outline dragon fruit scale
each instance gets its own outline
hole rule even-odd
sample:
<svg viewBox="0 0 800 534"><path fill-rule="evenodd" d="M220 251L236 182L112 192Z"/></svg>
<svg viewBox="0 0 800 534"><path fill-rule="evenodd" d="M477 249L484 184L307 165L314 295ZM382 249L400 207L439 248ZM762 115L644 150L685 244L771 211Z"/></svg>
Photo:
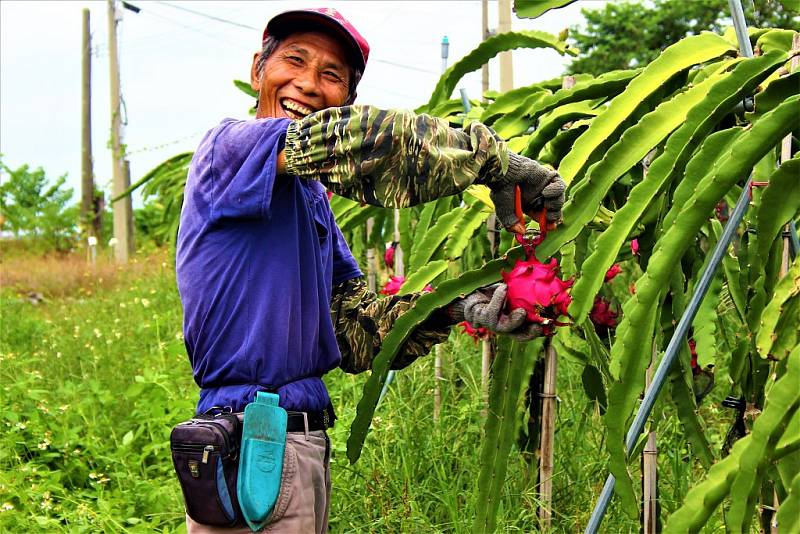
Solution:
<svg viewBox="0 0 800 534"><path fill-rule="evenodd" d="M556 259L552 259L547 263L540 263L533 254L526 261L518 260L510 273L501 272L504 282L508 285L507 306L509 311L518 308L526 309L528 321L546 325L543 332L547 335L552 335L554 331L551 325L560 326L566 324L557 322L558 316L567 315L568 307L572 299L568 292L573 283L573 279L563 280L558 276L558 265Z"/></svg>
<svg viewBox="0 0 800 534"><path fill-rule="evenodd" d="M463 328L462 333L463 333L472 337L476 344L479 340L485 339L489 337L491 333L487 328L483 327L474 327L469 321L463 321L457 324Z"/></svg>

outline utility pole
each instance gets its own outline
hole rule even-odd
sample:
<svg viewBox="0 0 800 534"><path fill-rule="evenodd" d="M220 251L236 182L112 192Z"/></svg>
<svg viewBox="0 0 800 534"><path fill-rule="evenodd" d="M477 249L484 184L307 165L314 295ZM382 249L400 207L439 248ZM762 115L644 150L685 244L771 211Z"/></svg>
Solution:
<svg viewBox="0 0 800 534"><path fill-rule="evenodd" d="M94 188L91 134L91 45L90 22L90 11L87 7L82 12L82 116L81 132L82 136L82 153L81 168L82 172L81 203L81 224L83 232L88 236L96 236L98 232L95 226L97 219L94 208Z"/></svg>
<svg viewBox="0 0 800 534"><path fill-rule="evenodd" d="M482 24L481 37L482 41L488 39L490 35L488 24L488 0L482 0L481 4L482 6ZM489 65L487 61L482 67L482 87L481 100L483 100L483 96L489 89Z"/></svg>
<svg viewBox="0 0 800 534"><path fill-rule="evenodd" d="M506 51L499 54L500 86L500 91L505 92L513 89L513 76L512 51ZM511 31L511 0L498 0L498 33L503 33Z"/></svg>
<svg viewBox="0 0 800 534"><path fill-rule="evenodd" d="M120 79L116 28L117 24L115 4L115 0L108 0L109 52L110 76L111 126L112 174L113 178L112 187L112 196L117 197L126 191L130 186L127 163L124 158L124 153L121 136L122 123L121 118ZM115 250L115 257L117 261L123 263L127 262L134 249L132 226L132 203L130 195L116 201L113 206L114 237L116 241Z"/></svg>

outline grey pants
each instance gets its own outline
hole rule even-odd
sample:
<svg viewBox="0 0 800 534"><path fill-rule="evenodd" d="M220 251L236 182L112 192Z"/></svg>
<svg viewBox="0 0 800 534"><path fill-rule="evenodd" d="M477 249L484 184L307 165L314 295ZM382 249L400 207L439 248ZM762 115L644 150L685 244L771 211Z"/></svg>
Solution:
<svg viewBox="0 0 800 534"><path fill-rule="evenodd" d="M329 468L330 450L328 437L324 431L313 431L287 434L280 492L268 524L260 532L266 533L295 534L321 534L328 532L328 520L331 485ZM239 533L244 534L252 532L248 527L228 528L203 525L196 522L187 515L186 520L188 534L220 534Z"/></svg>

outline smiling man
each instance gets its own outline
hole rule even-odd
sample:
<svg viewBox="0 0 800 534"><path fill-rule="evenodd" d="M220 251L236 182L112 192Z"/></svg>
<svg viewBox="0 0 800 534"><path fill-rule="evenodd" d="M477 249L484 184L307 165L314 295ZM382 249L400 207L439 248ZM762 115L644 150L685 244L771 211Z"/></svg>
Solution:
<svg viewBox="0 0 800 534"><path fill-rule="evenodd" d="M559 221L565 185L556 172L511 152L489 127L474 122L461 131L436 118L409 112L351 105L370 53L367 41L334 9L292 10L273 17L265 28L261 50L252 58L251 85L259 93L255 120L225 120L206 134L194 156L187 180L178 238L177 277L184 313L184 337L196 381L201 388L197 413L223 406L239 413L261 390L277 393L289 416L281 489L266 532L326 532L330 491L328 429L335 419L322 375L337 367L354 374L368 370L393 322L419 298L417 294L379 298L370 291L332 215L325 190L377 206L404 207L459 193L474 182L489 185L501 223L518 232L513 193L519 185L525 211L545 210L551 225ZM526 322L524 309L503 313L506 288L500 284L460 299L436 313L412 334L391 367L401 369L447 338L451 325L463 320L525 341L541 334L540 326ZM229 530L198 523L187 515L188 532L213 532Z"/></svg>

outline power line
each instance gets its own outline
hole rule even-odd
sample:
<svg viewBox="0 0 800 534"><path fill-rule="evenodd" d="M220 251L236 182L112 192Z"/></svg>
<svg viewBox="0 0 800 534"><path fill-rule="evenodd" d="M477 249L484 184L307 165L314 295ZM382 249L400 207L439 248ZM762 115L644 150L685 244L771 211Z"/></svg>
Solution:
<svg viewBox="0 0 800 534"><path fill-rule="evenodd" d="M147 10L143 13L164 20L190 31L218 40L236 48L243 49L245 48L240 43L234 43L218 35L212 34L182 23L171 18L152 11L153 10Z"/></svg>
<svg viewBox="0 0 800 534"><path fill-rule="evenodd" d="M219 17L160 0L153 2L175 9L180 10L218 22L257 31L262 31L258 28ZM432 70L379 58L373 58L373 61L390 65L405 69L439 76L440 73ZM149 10L145 10L144 12L158 17L178 25L186 29L200 33L205 35L211 37L212 35L191 26L185 25L165 16L153 12ZM220 39L225 41L229 44L234 44L224 39ZM221 37L213 36L219 39Z"/></svg>
<svg viewBox="0 0 800 534"><path fill-rule="evenodd" d="M157 0L157 3L176 9L180 10L199 16L220 22L240 27L257 31L261 31L261 29L219 17L180 6Z"/></svg>
<svg viewBox="0 0 800 534"><path fill-rule="evenodd" d="M388 64L399 67L411 70L432 74L439 76L441 74L435 71L414 66L377 58L374 58L373 61Z"/></svg>
<svg viewBox="0 0 800 534"><path fill-rule="evenodd" d="M195 137L206 132L209 128L205 128L180 138L169 141L156 145L148 146L140 148L126 152L126 155L132 155L140 153L160 150L170 146Z"/></svg>
<svg viewBox="0 0 800 534"><path fill-rule="evenodd" d="M410 100L419 100L419 97L409 95L405 93L398 92L391 89L384 88L376 85L371 84L368 82L363 82L359 84L359 88L368 88L378 92L383 93L389 94L406 98Z"/></svg>

